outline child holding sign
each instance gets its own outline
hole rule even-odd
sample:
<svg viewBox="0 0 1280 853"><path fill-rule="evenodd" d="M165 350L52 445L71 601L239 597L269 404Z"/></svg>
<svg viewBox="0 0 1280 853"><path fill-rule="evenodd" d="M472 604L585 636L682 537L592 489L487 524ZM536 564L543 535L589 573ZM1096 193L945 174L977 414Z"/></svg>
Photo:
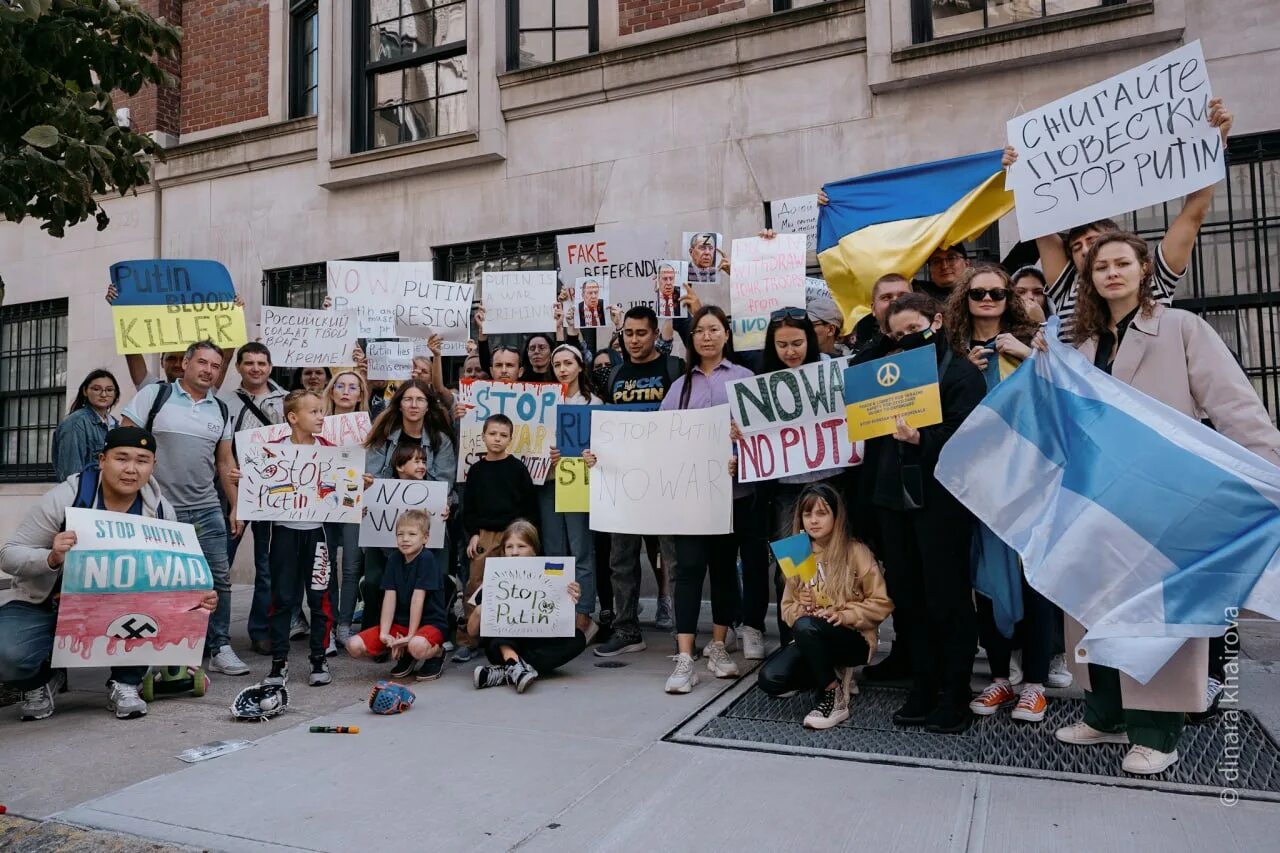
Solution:
<svg viewBox="0 0 1280 853"><path fill-rule="evenodd" d="M877 648L878 627L893 609L877 561L867 546L849 535L843 501L828 483L816 483L805 488L796 502L791 530L808 535L816 562L816 573L806 581L798 573L787 577L781 605L782 617L792 628L794 640L764 664L757 681L762 690L774 697L801 689L816 689L817 695L813 710L804 718L805 727L824 730L848 719L850 694L857 690L852 679L853 668L868 663Z"/></svg>
<svg viewBox="0 0 1280 853"><path fill-rule="evenodd" d="M573 637L515 638L490 638L485 643L485 651L491 665L476 666L473 675L473 683L477 689L511 684L521 694L539 676L566 664L584 651L587 643L585 633L578 627ZM504 530L501 546L503 557L540 557L540 544L537 531L533 524L520 519ZM480 633L482 588L477 588L472 601L474 608L468 620L468 632L476 636ZM569 596L576 606L581 597L581 588L577 582L569 582L568 587Z"/></svg>

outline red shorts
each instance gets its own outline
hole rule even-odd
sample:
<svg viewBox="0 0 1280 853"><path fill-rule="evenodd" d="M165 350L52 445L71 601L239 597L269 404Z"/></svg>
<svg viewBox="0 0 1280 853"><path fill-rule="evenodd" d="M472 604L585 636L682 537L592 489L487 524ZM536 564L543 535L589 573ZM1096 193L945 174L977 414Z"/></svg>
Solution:
<svg viewBox="0 0 1280 853"><path fill-rule="evenodd" d="M369 655L374 657L388 650L381 640L381 632L380 627L373 627L360 632L356 635L362 640ZM414 635L423 638L433 646L442 646L444 642L444 635L437 627L430 625L422 626ZM405 637L408 633L407 627L399 624L392 624L390 634L396 638Z"/></svg>

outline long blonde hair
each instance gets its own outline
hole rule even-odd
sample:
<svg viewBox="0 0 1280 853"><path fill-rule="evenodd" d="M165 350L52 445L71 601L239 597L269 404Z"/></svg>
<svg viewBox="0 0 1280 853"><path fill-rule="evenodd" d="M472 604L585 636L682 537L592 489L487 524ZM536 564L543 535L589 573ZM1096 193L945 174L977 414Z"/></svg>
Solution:
<svg viewBox="0 0 1280 853"><path fill-rule="evenodd" d="M333 393L336 382L343 376L351 376L355 377L360 388L359 395L354 411L367 411L367 402L369 393L367 384L361 374L353 370L343 370L334 374L323 393L324 408L326 416L335 414L335 409Z"/></svg>
<svg viewBox="0 0 1280 853"><path fill-rule="evenodd" d="M804 533L803 513L821 501L826 505L834 517L833 531L821 557L824 574L824 590L838 606L859 599L860 581L855 551L860 542L849 534L845 506L837 491L825 482L808 485L799 496L794 509L792 526L793 534ZM799 578L787 578L787 584L799 585Z"/></svg>
<svg viewBox="0 0 1280 853"><path fill-rule="evenodd" d="M516 519L503 532L499 546L500 555L504 553L507 542L512 539L518 540L531 547L535 553L541 555L542 549L539 535L536 527L529 521L522 519Z"/></svg>

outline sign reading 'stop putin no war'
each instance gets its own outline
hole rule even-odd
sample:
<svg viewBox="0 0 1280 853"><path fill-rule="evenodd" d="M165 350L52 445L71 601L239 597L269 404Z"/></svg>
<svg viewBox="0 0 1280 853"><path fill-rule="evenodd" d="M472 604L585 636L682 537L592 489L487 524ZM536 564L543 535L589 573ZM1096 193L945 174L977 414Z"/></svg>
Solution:
<svg viewBox="0 0 1280 853"><path fill-rule="evenodd" d="M112 265L109 272L118 296L111 305L117 353L124 354L178 351L199 340L211 340L221 348L234 348L248 342L243 309L234 304L236 294L229 273L221 263L211 260L156 260L123 261Z"/></svg>

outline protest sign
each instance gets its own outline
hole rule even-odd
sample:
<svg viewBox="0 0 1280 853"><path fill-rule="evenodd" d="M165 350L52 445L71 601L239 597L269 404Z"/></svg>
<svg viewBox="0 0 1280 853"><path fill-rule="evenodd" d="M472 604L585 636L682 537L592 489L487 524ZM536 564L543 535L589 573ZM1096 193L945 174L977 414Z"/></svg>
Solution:
<svg viewBox="0 0 1280 853"><path fill-rule="evenodd" d="M797 577L802 583L810 583L817 575L817 562L812 547L812 541L807 533L801 533L772 542L770 545L782 573L786 578Z"/></svg>
<svg viewBox="0 0 1280 853"><path fill-rule="evenodd" d="M368 376L369 380L404 380L411 377L415 352L415 341L411 339L394 339L392 340L368 341L365 348Z"/></svg>
<svg viewBox="0 0 1280 853"><path fill-rule="evenodd" d="M352 350L358 341L354 312L323 311L263 306L261 323L262 343L270 349L273 363L278 367L345 366L352 363Z"/></svg>
<svg viewBox="0 0 1280 853"><path fill-rule="evenodd" d="M321 437L326 441L335 446L362 446L371 428L371 420L368 412L360 411L345 414L325 416Z"/></svg>
<svg viewBox="0 0 1280 853"><path fill-rule="evenodd" d="M860 441L894 433L896 417L902 416L909 426L917 428L941 423L942 419L935 347L928 345L847 368L844 373L844 395L849 440Z"/></svg>
<svg viewBox="0 0 1280 853"><path fill-rule="evenodd" d="M828 285L823 279L812 277L805 277L805 294L806 306L818 298L822 298L833 299Z"/></svg>
<svg viewBox="0 0 1280 853"><path fill-rule="evenodd" d="M562 458L555 469L555 512L560 513L584 513L589 511L589 489L590 471L582 458Z"/></svg>
<svg viewBox="0 0 1280 853"><path fill-rule="evenodd" d="M402 337L425 338L438 333L443 339L442 355L464 357L470 332L470 314L474 291L473 284L435 280L432 262L387 262L329 261L326 265L327 288L334 311L354 310L357 314L357 330L362 337Z"/></svg>
<svg viewBox="0 0 1280 853"><path fill-rule="evenodd" d="M580 277L576 279L573 287L566 288L564 292L567 298L562 304L563 315L566 319L566 325L578 328L601 328L610 324L609 309L610 302L609 281L607 277Z"/></svg>
<svg viewBox="0 0 1280 853"><path fill-rule="evenodd" d="M248 342L243 309L234 304L236 294L229 273L221 263L211 260L172 260L157 259L124 261L113 264L109 272L118 297L111 303L117 354L184 351L189 344L208 339L221 348L234 348Z"/></svg>
<svg viewBox="0 0 1280 853"><path fill-rule="evenodd" d="M732 456L727 405L708 408L662 412L596 411L591 416L591 448L598 458L590 480L590 529L605 532L663 535L725 534L732 531L732 484L727 465Z"/></svg>
<svg viewBox="0 0 1280 853"><path fill-rule="evenodd" d="M1212 96L1207 68L1199 40L1008 121L1007 140L1019 153L1019 160L1007 171L1006 186L1014 192L1019 233L1023 241L1176 198L1225 179L1225 151L1220 132L1208 124L1208 103Z"/></svg>
<svg viewBox="0 0 1280 853"><path fill-rule="evenodd" d="M357 447L329 447L321 445L263 444L247 444L243 448L236 442L241 458L236 515L242 521L261 520L359 523L361 519L364 450Z"/></svg>
<svg viewBox="0 0 1280 853"><path fill-rule="evenodd" d="M816 194L798 196L770 202L770 226L775 232L799 234L805 236L805 250L807 255L816 256L817 224L819 207Z"/></svg>
<svg viewBox="0 0 1280 853"><path fill-rule="evenodd" d="M654 299L655 311L660 318L678 318L686 316L685 307L681 302L685 285L681 284L687 276L688 262L668 259L658 262L657 274L654 286Z"/></svg>
<svg viewBox="0 0 1280 853"><path fill-rule="evenodd" d="M426 548L431 549L443 548L446 524L442 514L448 503L449 484L443 481L384 479L376 479L365 491L365 511L360 524L359 547L396 547L395 524L403 511L415 509L427 512L431 519Z"/></svg>
<svg viewBox="0 0 1280 853"><path fill-rule="evenodd" d="M720 263L723 257L723 238L721 234L713 232L683 232L682 245L688 266L685 281L695 285L714 285L720 281Z"/></svg>
<svg viewBox="0 0 1280 853"><path fill-rule="evenodd" d="M664 230L656 226L608 226L589 233L556 236L561 279L567 286L581 277L601 276L610 279L611 298L624 312L637 304L654 308L654 289L658 263L668 256L668 241ZM703 295L704 302L721 304L715 292Z"/></svg>
<svg viewBox="0 0 1280 853"><path fill-rule="evenodd" d="M733 272L730 284L732 314L734 318L734 347L740 351L763 349L769 315L781 307L805 307L805 261L804 236L799 234L778 234L774 239L753 238L735 239L732 245Z"/></svg>
<svg viewBox="0 0 1280 853"><path fill-rule="evenodd" d="M486 453L482 437L484 420L494 414L504 414L514 422L514 432L508 451L526 465L535 484L544 485L550 470L550 450L555 438L557 408L563 402L563 386L556 383L533 383L462 379L456 400L467 408L459 423L458 481L463 482L472 464Z"/></svg>
<svg viewBox="0 0 1280 853"><path fill-rule="evenodd" d="M291 435L293 429L286 423L280 423L235 432L233 442L238 460L243 458L244 451L251 446L278 443L283 441Z"/></svg>
<svg viewBox="0 0 1280 853"><path fill-rule="evenodd" d="M567 589L575 574L575 559L571 557L489 557L485 564L481 613L480 636L492 638L523 637L573 637L575 632L575 608Z"/></svg>
<svg viewBox="0 0 1280 853"><path fill-rule="evenodd" d="M733 419L744 436L738 443L739 477L740 482L752 482L861 464L861 449L850 441L845 423L843 360L831 359L727 383L726 390Z"/></svg>
<svg viewBox="0 0 1280 853"><path fill-rule="evenodd" d="M484 329L486 334L549 332L555 329L554 306L557 300L557 279L555 271L516 271L488 272L482 273L482 300L485 312Z"/></svg>
<svg viewBox="0 0 1280 853"><path fill-rule="evenodd" d="M52 665L58 667L157 666L200 666L210 612L198 607L206 591L213 588L213 578L192 525L135 515L68 507L65 529L76 534L76 544L66 555L62 573Z"/></svg>

